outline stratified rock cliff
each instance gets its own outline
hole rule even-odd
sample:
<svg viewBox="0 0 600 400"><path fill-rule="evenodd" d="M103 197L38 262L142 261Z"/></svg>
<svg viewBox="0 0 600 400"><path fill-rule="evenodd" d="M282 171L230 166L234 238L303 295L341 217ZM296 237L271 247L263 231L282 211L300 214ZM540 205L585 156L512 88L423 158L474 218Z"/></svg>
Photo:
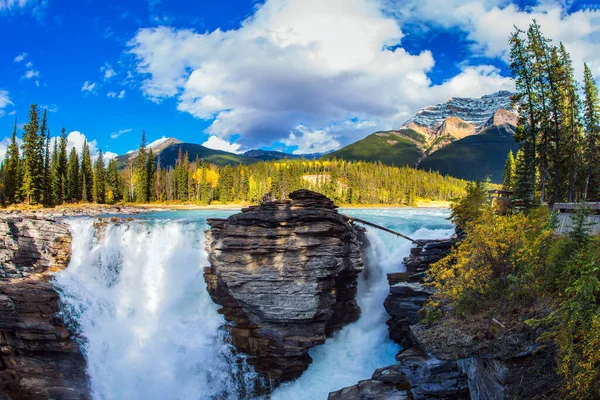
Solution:
<svg viewBox="0 0 600 400"><path fill-rule="evenodd" d="M389 273L390 292L384 303L386 310L391 317L387 322L391 339L403 347L396 357L398 363L377 369L370 379L361 381L354 385L329 394L329 400L380 400L397 399L432 400L436 399L461 400L470 398L466 374L462 372L456 361L438 359L428 354L413 340L411 326L418 323L422 317L421 310L426 300L434 292L422 282L431 264L438 261L449 253L456 239L423 241L422 245L413 248L409 257L404 258L405 272Z"/></svg>
<svg viewBox="0 0 600 400"><path fill-rule="evenodd" d="M49 219L8 214L0 217L0 398L15 399L87 399L87 380L85 372L85 361L78 345L72 338L60 319L56 316L58 312L58 295L50 283L52 273L66 268L70 257L71 234L66 226Z"/></svg>
<svg viewBox="0 0 600 400"><path fill-rule="evenodd" d="M222 306L220 310L228 322L233 344L249 356L248 361L273 384L298 378L312 361L307 352L310 348L323 343L329 335L346 324L358 319L360 310L355 300L357 275L363 268L358 231L335 211L335 205L324 196L303 189L290 194L290 201L266 201L261 205L248 208L230 218L207 220L212 229L206 232L210 267L204 269L210 295L216 303Z"/></svg>

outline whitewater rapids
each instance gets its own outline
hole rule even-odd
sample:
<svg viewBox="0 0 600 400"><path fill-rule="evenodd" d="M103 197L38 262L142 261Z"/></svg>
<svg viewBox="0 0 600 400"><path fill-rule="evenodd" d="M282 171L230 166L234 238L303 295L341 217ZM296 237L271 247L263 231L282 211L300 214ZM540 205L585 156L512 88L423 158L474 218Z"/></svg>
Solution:
<svg viewBox="0 0 600 400"><path fill-rule="evenodd" d="M204 243L205 218L212 216L206 211L189 213L181 212L162 215L159 219L108 226L106 232L97 239L92 219L74 219L69 221L73 235L72 258L68 268L56 275L54 283L60 295L63 318L78 333L86 359L93 399L229 399L248 398L244 393L251 392L256 376L241 355L236 354L223 327L225 322L207 293L202 268L207 265ZM369 230L368 237L371 244L368 280L360 276L357 299L362 311L360 319L344 328L324 344L311 349L310 354L314 361L300 379L280 386L270 397L275 400L327 399L327 393L369 378L375 369L392 364L399 347L389 340L383 303L389 290L385 273L402 270L401 259L409 254L411 244L388 235ZM452 232L451 225L445 220L448 212L441 210L347 210L343 212L366 219L421 239L449 237Z"/></svg>

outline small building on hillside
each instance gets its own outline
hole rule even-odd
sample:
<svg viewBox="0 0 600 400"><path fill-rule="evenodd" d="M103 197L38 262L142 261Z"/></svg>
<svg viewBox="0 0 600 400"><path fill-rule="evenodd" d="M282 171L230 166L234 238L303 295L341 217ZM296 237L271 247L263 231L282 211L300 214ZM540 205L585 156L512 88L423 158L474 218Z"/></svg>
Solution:
<svg viewBox="0 0 600 400"><path fill-rule="evenodd" d="M588 214L587 219L590 224L592 234L600 234L600 202L581 202L579 203L555 203L552 205L552 209L558 211L558 226L556 232L560 234L564 234L570 231L573 221L573 217L576 212L583 207L587 210Z"/></svg>
<svg viewBox="0 0 600 400"><path fill-rule="evenodd" d="M511 202L510 198L513 192L505 190L491 189L493 190L488 190L488 199L489 203L497 213L503 215L507 213L511 206Z"/></svg>

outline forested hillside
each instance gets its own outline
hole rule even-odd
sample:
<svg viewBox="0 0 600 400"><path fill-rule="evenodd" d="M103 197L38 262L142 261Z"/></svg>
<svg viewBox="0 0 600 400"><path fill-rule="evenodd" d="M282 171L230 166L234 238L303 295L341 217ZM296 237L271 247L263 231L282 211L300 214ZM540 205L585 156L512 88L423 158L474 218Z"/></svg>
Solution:
<svg viewBox="0 0 600 400"><path fill-rule="evenodd" d="M147 147L144 131L139 149L129 157L121 171L116 159L111 159L106 167L102 152L93 160L86 142L80 156L74 148L68 150L65 129L55 142L51 152L46 111L40 119L38 105L31 105L28 122L24 128L22 149L18 146L16 124L6 158L0 168L0 201L5 205L19 203L51 205L73 202L86 202L109 203L124 201L145 203L159 201L195 202L200 204L243 202L259 203L267 193L276 198L286 198L290 192L304 187L324 194L341 204L415 205L418 199L450 200L463 193L466 181L408 168L391 167L381 163L355 162L340 160L304 160L258 161L253 159L251 164L235 163L227 157L222 164L210 162L211 158L201 160L199 152L192 158L179 143L168 145L156 157L152 148ZM173 163L171 151L176 148L178 152ZM221 157L223 152L214 151L211 156ZM167 160L168 166L164 167L163 157Z"/></svg>

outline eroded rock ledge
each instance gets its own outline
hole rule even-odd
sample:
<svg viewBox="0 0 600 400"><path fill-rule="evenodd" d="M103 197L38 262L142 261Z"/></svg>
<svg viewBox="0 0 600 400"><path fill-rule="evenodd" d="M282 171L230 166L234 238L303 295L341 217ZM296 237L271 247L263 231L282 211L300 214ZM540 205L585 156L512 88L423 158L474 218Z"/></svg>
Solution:
<svg viewBox="0 0 600 400"><path fill-rule="evenodd" d="M412 337L411 327L419 322L422 316L421 310L428 297L434 292L424 284L425 273L433 263L438 261L449 253L456 239L441 240L423 241L424 245L413 248L410 256L403 260L407 271L387 274L391 291L383 304L391 318L387 322L390 338L403 347L396 357L397 364L377 369L370 379L361 381L355 385L330 393L329 400L410 400L439 399L456 400L469 398L469 391L466 377L455 360L442 360L429 355Z"/></svg>
<svg viewBox="0 0 600 400"><path fill-rule="evenodd" d="M46 218L32 215L1 214L0 220L0 398L15 399L87 399L88 386L85 370L85 361L78 345L72 338L60 319L55 316L58 312L58 295L49 282L53 273L66 267L70 258L71 235L67 226Z"/></svg>
<svg viewBox="0 0 600 400"><path fill-rule="evenodd" d="M212 219L207 221L211 228L206 233L210 267L205 268L205 276L211 296L228 322L233 344L248 355L248 362L273 385L299 377L312 361L307 351L312 347L324 343L327 337L346 324L359 318L360 310L355 300L357 286L356 279L363 266L360 248L359 231L336 212L334 204L324 196L307 190L300 190L290 194L290 201L266 201L259 206L250 207L226 219Z"/></svg>

